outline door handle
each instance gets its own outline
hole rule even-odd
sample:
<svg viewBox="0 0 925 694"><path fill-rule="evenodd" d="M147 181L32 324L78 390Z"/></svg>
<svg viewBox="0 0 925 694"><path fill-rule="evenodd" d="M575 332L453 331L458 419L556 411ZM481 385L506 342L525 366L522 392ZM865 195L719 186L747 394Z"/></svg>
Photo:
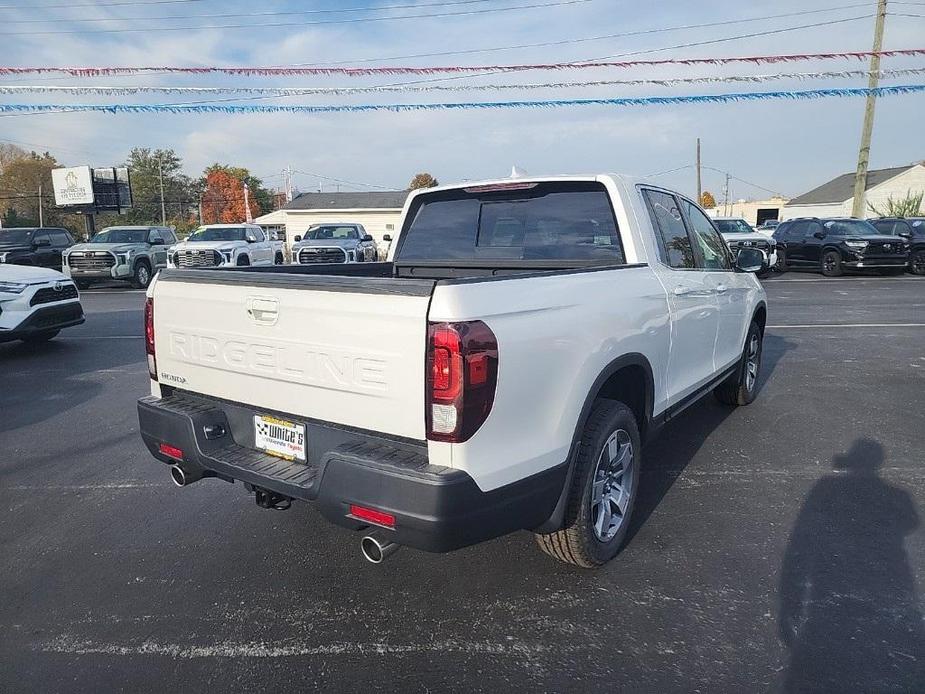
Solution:
<svg viewBox="0 0 925 694"><path fill-rule="evenodd" d="M727 285L721 284L720 284L715 287L714 292L720 294L725 293L728 289Z"/></svg>
<svg viewBox="0 0 925 694"><path fill-rule="evenodd" d="M673 290L673 294L677 296L683 296L693 294L694 290L690 288L682 286L676 286Z"/></svg>

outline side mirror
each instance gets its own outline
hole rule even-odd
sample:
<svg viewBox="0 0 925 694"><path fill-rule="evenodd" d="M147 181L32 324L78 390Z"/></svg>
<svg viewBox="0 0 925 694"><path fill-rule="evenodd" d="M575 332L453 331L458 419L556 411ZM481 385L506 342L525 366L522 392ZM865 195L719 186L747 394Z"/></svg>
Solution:
<svg viewBox="0 0 925 694"><path fill-rule="evenodd" d="M384 242L389 242L389 244L392 240L392 239L391 235L387 234L386 234L382 237Z"/></svg>
<svg viewBox="0 0 925 694"><path fill-rule="evenodd" d="M150 240L150 245L155 246L161 246L166 245L163 239L159 238L155 238Z"/></svg>
<svg viewBox="0 0 925 694"><path fill-rule="evenodd" d="M368 234L367 234L363 236L362 237L361 241L366 242L373 242L373 240L374 240L372 236Z"/></svg>
<svg viewBox="0 0 925 694"><path fill-rule="evenodd" d="M899 232L898 235L899 236L907 240L912 238L913 236L914 235L910 232Z"/></svg>
<svg viewBox="0 0 925 694"><path fill-rule="evenodd" d="M736 268L743 272L757 273L766 270L768 266L767 258L763 252L754 248L743 248L738 251L736 259Z"/></svg>
<svg viewBox="0 0 925 694"><path fill-rule="evenodd" d="M52 245L49 239L45 238L46 239L39 239L35 241L33 245L37 248L40 247L48 247Z"/></svg>
<svg viewBox="0 0 925 694"><path fill-rule="evenodd" d="M302 240L302 236L298 235L295 235L293 238L293 242L299 242Z"/></svg>
<svg viewBox="0 0 925 694"><path fill-rule="evenodd" d="M247 243L256 243L257 240L255 236L249 234L247 235L246 235L245 239Z"/></svg>
<svg viewBox="0 0 925 694"><path fill-rule="evenodd" d="M826 236L826 232L822 231L818 231L813 234L814 238L820 239L820 240L825 238Z"/></svg>

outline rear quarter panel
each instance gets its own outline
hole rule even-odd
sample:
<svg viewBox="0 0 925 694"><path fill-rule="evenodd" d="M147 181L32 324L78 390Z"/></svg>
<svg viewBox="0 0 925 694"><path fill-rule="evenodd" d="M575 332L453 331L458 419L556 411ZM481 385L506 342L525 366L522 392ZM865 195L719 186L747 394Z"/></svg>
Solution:
<svg viewBox="0 0 925 694"><path fill-rule="evenodd" d="M469 473L483 491L493 489L565 462L582 408L596 378L610 363L625 354L637 352L646 356L652 366L656 392L664 381L669 347L668 306L663 288L649 267L642 266L515 279L452 284L437 284L428 317L433 321L483 320L495 334L499 347L499 369L496 395L490 416L468 442L457 444L429 442L432 462L452 465Z"/></svg>

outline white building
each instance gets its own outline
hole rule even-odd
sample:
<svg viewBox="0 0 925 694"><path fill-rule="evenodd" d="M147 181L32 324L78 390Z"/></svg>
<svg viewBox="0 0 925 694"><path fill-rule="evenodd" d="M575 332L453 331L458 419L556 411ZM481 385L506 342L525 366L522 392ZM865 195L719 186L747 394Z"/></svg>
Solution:
<svg viewBox="0 0 925 694"><path fill-rule="evenodd" d="M799 217L850 217L852 213L855 172L844 174L804 194L792 199L783 209L783 220ZM910 193L915 194L925 191L925 165L920 163L899 167L868 171L863 217L872 217L877 215L870 209L870 205L883 211L889 198L896 200L904 198Z"/></svg>
<svg viewBox="0 0 925 694"><path fill-rule="evenodd" d="M402 209L409 190L399 191L367 192L343 192L303 193L279 210L258 217L255 222L267 229L277 231L279 237L291 243L296 235L302 236L310 226L322 223L349 222L362 224L366 230L379 243L386 234L394 237L397 231Z"/></svg>
<svg viewBox="0 0 925 694"><path fill-rule="evenodd" d="M753 226L758 226L770 219L781 219L781 213L789 199L776 196L765 200L740 200L711 208L705 209L711 217L735 217L744 219Z"/></svg>

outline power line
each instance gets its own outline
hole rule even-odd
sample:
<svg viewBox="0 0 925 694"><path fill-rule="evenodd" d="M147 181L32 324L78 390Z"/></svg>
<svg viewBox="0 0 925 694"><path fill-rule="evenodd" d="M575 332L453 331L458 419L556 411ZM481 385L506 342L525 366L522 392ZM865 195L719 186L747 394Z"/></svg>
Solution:
<svg viewBox="0 0 925 694"><path fill-rule="evenodd" d="M383 17L363 17L346 19L324 20L294 23L293 22L230 24L216 24L196 26L167 27L155 29L158 32L168 32L213 29L254 29L265 28L352 24L374 22L384 22L409 19L440 18L479 15L483 14L584 4L595 0L555 0L550 2L536 3L506 7L488 8L452 12L432 13ZM48 30L13 32L0 32L0 36L61 35L64 34L95 34L151 32L151 27L138 27L136 28L102 29Z"/></svg>
<svg viewBox="0 0 925 694"><path fill-rule="evenodd" d="M565 45L614 39L668 32L738 24L829 12L868 6L867 2L861 3L757 17L655 28L586 37L579 37L561 40L454 51L446 51L374 58L368 58L310 63L300 63L294 65L346 65L353 64L457 55L463 55Z"/></svg>
<svg viewBox="0 0 925 694"><path fill-rule="evenodd" d="M384 190L393 190L393 187L383 186L376 184L357 182L341 179L310 172L293 169L293 173L295 173L331 181L347 185L372 188L376 188Z"/></svg>
<svg viewBox="0 0 925 694"><path fill-rule="evenodd" d="M128 6L139 6L203 2L208 0L126 0L117 2L70 4L42 5L34 5L29 7L25 7L12 5L0 5L0 10L18 10L27 9L32 11L50 9L65 9L91 7L96 8L105 7Z"/></svg>
<svg viewBox="0 0 925 694"><path fill-rule="evenodd" d="M438 2L401 4L397 5L354 7L333 9L289 10L243 13L223 13L152 16L75 18L8 20L4 24L65 23L86 23L109 22L186 20L205 19L222 19L244 17L289 16L328 14L338 14L356 12L375 12L399 9L412 9L479 4L484 4L495 0L442 0Z"/></svg>

